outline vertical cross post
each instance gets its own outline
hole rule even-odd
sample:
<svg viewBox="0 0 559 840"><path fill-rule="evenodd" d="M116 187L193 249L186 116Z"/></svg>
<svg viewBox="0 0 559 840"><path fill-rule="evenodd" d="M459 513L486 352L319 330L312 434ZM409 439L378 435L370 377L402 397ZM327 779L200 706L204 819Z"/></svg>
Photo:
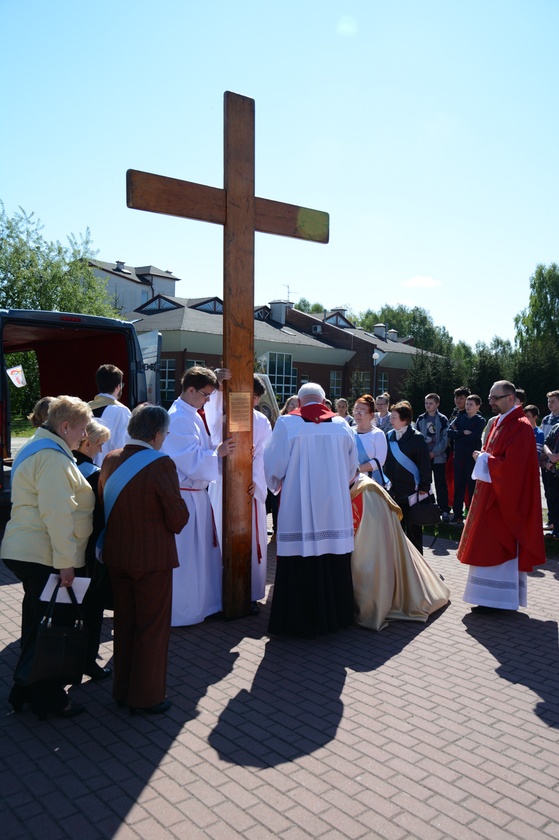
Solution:
<svg viewBox="0 0 559 840"><path fill-rule="evenodd" d="M232 379L225 383L226 436L234 435L238 442L235 452L224 459L224 507L223 514L224 612L226 619L248 615L250 608L252 536L252 498L247 492L252 479L252 408L254 353L254 235L255 231L327 243L329 236L329 218L327 213L271 200L255 197L255 101L227 91L224 96L224 189L216 188L134 170L127 171L127 206L131 208L220 224L224 226L224 365L231 370Z"/></svg>

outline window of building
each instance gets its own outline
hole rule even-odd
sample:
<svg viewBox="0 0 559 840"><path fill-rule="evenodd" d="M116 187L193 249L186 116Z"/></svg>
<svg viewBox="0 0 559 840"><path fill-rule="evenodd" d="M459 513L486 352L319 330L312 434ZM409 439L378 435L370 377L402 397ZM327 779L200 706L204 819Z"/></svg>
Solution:
<svg viewBox="0 0 559 840"><path fill-rule="evenodd" d="M141 314L150 315L158 314L161 312L175 309L184 308L182 305L159 295L143 304L135 310L143 313ZM142 289L142 295L144 292ZM147 296L147 290L145 291Z"/></svg>
<svg viewBox="0 0 559 840"><path fill-rule="evenodd" d="M187 359L186 362L186 370L194 366L199 366L206 367L206 363L205 360L196 359Z"/></svg>
<svg viewBox="0 0 559 840"><path fill-rule="evenodd" d="M378 373L377 376L377 393L381 393L388 392L389 388L389 373Z"/></svg>
<svg viewBox="0 0 559 840"><path fill-rule="evenodd" d="M279 404L282 405L288 397L297 391L297 369L293 367L291 354L268 352L258 359L262 372L268 375L273 389Z"/></svg>
<svg viewBox="0 0 559 840"><path fill-rule="evenodd" d="M212 298L191 306L191 308L201 311L214 313L219 314L223 314L223 302L218 298Z"/></svg>
<svg viewBox="0 0 559 840"><path fill-rule="evenodd" d="M371 385L371 376L369 372L363 371L355 371L352 375L352 390L360 395L367 393L370 393Z"/></svg>
<svg viewBox="0 0 559 840"><path fill-rule="evenodd" d="M161 400L164 407L168 408L175 399L175 382L176 364L174 359L162 359L160 366L160 378Z"/></svg>
<svg viewBox="0 0 559 840"><path fill-rule="evenodd" d="M329 389L330 397L333 398L341 397L342 393L342 371L330 370L330 385Z"/></svg>

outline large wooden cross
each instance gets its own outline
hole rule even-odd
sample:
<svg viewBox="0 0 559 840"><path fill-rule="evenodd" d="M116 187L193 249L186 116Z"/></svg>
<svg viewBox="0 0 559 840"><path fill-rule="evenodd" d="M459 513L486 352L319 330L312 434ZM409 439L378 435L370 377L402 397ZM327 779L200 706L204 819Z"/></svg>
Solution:
<svg viewBox="0 0 559 840"><path fill-rule="evenodd" d="M233 378L225 386L226 436L233 435L237 438L236 451L224 459L224 508L223 515L224 613L226 618L238 618L250 612L252 532L252 499L246 491L252 480L252 408L254 357L254 235L256 231L327 243L329 234L329 214L288 204L255 197L255 102L249 98L226 91L224 95L224 188L221 189L133 170L127 171L127 207L219 224L224 226L224 277L223 354L225 367L230 369Z"/></svg>

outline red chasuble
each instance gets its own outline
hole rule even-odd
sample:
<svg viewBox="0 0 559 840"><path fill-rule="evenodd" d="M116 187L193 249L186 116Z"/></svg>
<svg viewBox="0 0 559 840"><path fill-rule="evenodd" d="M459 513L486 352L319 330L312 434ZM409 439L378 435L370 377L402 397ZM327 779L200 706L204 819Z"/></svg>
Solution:
<svg viewBox="0 0 559 840"><path fill-rule="evenodd" d="M290 413L290 414L304 417L302 418L308 422L320 423L330 420L338 415L327 408L324 404L315 403L311 403L305 406L299 407Z"/></svg>
<svg viewBox="0 0 559 840"><path fill-rule="evenodd" d="M530 572L533 568L546 562L543 535L539 469L534 444L534 432L521 407L517 407L498 425L494 424L484 448L489 454L489 470L492 483L477 481L473 499L457 553L460 562L473 566L492 566L499 565L518 556L519 562L519 571Z"/></svg>

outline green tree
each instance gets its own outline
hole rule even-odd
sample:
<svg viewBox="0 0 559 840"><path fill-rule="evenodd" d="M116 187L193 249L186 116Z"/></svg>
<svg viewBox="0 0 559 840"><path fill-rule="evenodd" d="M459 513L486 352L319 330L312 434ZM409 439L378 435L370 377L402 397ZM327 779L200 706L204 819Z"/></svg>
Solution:
<svg viewBox="0 0 559 840"><path fill-rule="evenodd" d="M557 345L559 340L559 267L555 262L547 267L540 263L530 278L530 293L528 306L515 317L516 340L521 349L525 349L531 341L549 338Z"/></svg>
<svg viewBox="0 0 559 840"><path fill-rule="evenodd" d="M305 297L299 299L298 303L294 304L294 308L303 312L307 314L321 314L324 312L324 308L321 303L317 302L311 304Z"/></svg>
<svg viewBox="0 0 559 840"><path fill-rule="evenodd" d="M50 242L43 238L41 221L21 209L11 217L6 214L4 206L0 201L0 307L7 308L40 309L54 311L64 311L112 317L119 314L108 299L105 283L96 277L88 261L94 254L89 230L78 238L72 234L68 237L68 245L64 246L59 242Z"/></svg>
<svg viewBox="0 0 559 840"><path fill-rule="evenodd" d="M422 307L417 307L410 308L400 304L393 306L386 304L376 311L368 310L358 315L356 320L357 324L369 332L373 332L374 324L383 323L390 329L395 329L401 337L412 337L416 346L424 351L448 356L452 351L453 343L452 338L445 327L435 325L431 315Z"/></svg>
<svg viewBox="0 0 559 840"><path fill-rule="evenodd" d="M455 373L455 383L452 390L463 385L467 385L471 378L475 360L475 352L473 348L461 339L453 348L451 356Z"/></svg>
<svg viewBox="0 0 559 840"><path fill-rule="evenodd" d="M453 391L456 386L456 373L452 359L447 356L439 356L426 353L419 353L413 357L412 366L409 371L402 389L402 398L407 400L411 403L415 417L424 412L424 396L430 392L438 393L441 398L440 411L448 415L453 409Z"/></svg>
<svg viewBox="0 0 559 840"><path fill-rule="evenodd" d="M68 238L68 245L64 246L59 242L50 242L43 238L41 221L21 209L11 217L6 214L4 206L0 201L0 308L37 309L52 311L64 311L113 317L120 315L108 299L105 283L97 279L87 261L94 256L89 230L79 238L71 234ZM6 354L7 366L23 365L28 387L19 389L9 383L12 414L23 416L29 413L40 395L37 360L33 352Z"/></svg>
<svg viewBox="0 0 559 840"><path fill-rule="evenodd" d="M487 403L487 396L491 387L495 381L502 379L508 378L502 368L499 357L489 346L484 343L478 342L475 347L475 357L473 367L467 384L473 393L477 393L481 398L483 402L481 413L490 416L490 410Z"/></svg>
<svg viewBox="0 0 559 840"><path fill-rule="evenodd" d="M526 389L528 403L532 403L538 406L542 416L548 413L546 393L559 387L559 356L555 339L548 337L543 337L530 341L521 352L516 353L513 368L512 380L517 386Z"/></svg>

